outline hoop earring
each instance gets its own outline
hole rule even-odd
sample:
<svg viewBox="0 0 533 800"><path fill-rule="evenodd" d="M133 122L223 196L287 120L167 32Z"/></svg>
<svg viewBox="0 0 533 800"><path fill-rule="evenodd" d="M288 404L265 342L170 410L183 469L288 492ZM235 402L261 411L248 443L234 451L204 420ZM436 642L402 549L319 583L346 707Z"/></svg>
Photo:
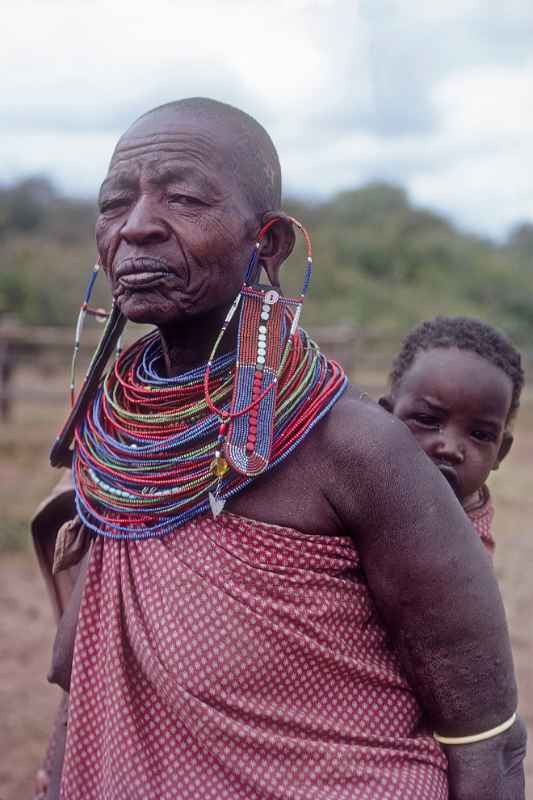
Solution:
<svg viewBox="0 0 533 800"><path fill-rule="evenodd" d="M95 265L91 274L77 320L73 353L71 362L70 391L71 411L50 452L50 462L53 467L70 466L72 462L72 452L69 448L73 438L75 429L95 390L111 354L115 348L117 358L121 350L121 336L127 321L114 302L110 313L104 309L91 307L89 303L101 267L99 260ZM87 315L106 320L106 325L96 350L91 360L79 393L75 396L75 373L80 347L81 336Z"/></svg>

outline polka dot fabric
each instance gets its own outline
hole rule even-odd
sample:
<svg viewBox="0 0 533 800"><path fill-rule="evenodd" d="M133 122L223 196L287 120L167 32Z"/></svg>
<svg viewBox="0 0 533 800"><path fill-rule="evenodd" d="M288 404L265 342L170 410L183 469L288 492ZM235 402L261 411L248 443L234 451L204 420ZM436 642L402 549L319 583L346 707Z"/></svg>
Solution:
<svg viewBox="0 0 533 800"><path fill-rule="evenodd" d="M135 542L95 539L79 620L72 678L68 737L61 791L62 800L296 800L443 800L448 797L445 757L422 723L420 708L404 678L376 615L355 549L348 539L309 535L223 513L216 520L202 515L164 539Z"/></svg>
<svg viewBox="0 0 533 800"><path fill-rule="evenodd" d="M473 511L468 513L469 518L473 526L480 537L482 542L489 553L493 556L495 548L495 541L492 532L492 526L494 515L494 509L487 489L484 486L484 495L485 501L481 507Z"/></svg>

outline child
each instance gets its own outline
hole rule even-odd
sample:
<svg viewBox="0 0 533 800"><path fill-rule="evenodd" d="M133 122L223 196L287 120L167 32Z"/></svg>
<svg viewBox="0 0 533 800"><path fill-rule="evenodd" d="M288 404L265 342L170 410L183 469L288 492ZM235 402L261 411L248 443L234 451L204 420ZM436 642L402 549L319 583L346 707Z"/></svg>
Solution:
<svg viewBox="0 0 533 800"><path fill-rule="evenodd" d="M417 439L422 448L449 482L489 552L494 550L491 525L494 512L485 483L491 471L497 469L510 450L513 440L511 426L517 411L524 380L520 354L503 335L486 323L474 318L462 317L437 317L416 326L408 335L392 365L389 394L379 403L404 421Z"/></svg>

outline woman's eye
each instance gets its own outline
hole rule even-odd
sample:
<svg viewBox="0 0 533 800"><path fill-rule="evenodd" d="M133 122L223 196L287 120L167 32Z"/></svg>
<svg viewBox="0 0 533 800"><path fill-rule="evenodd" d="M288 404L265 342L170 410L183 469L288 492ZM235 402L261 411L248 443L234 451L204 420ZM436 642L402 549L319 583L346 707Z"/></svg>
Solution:
<svg viewBox="0 0 533 800"><path fill-rule="evenodd" d="M202 201L195 197L189 195L179 194L173 194L168 196L168 201L169 205L184 205L188 206L195 205L205 205Z"/></svg>
<svg viewBox="0 0 533 800"><path fill-rule="evenodd" d="M128 198L115 198L100 202L100 212L104 213L112 211L117 210L124 207L128 204Z"/></svg>

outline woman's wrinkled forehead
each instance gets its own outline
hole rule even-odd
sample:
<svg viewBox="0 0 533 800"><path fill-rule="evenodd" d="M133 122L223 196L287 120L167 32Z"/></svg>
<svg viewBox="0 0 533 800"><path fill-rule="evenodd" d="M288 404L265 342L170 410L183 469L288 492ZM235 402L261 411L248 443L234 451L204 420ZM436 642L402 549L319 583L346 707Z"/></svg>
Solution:
<svg viewBox="0 0 533 800"><path fill-rule="evenodd" d="M230 106L210 101L182 101L152 110L138 119L119 140L111 160L108 176L118 168L150 159L158 161L181 160L200 168L234 197L241 195L254 215L279 208L281 200L281 175L279 161L275 148L268 134L252 117Z"/></svg>
<svg viewBox="0 0 533 800"><path fill-rule="evenodd" d="M141 118L132 125L119 140L111 158L110 171L124 163L134 163L141 159L155 163L181 157L199 165L205 170L224 171L228 161L227 155L228 139L225 129L200 123L189 113L161 111L152 113Z"/></svg>
<svg viewBox="0 0 533 800"><path fill-rule="evenodd" d="M188 114L153 112L132 125L119 141L112 156L108 171L100 190L100 197L110 188L128 188L136 191L140 185L161 186L179 183L200 191L201 196L207 201L217 203L222 202L237 206L242 214L249 216L253 211L238 162L230 153L231 145L228 141L224 130L209 127L203 122L198 123Z"/></svg>

